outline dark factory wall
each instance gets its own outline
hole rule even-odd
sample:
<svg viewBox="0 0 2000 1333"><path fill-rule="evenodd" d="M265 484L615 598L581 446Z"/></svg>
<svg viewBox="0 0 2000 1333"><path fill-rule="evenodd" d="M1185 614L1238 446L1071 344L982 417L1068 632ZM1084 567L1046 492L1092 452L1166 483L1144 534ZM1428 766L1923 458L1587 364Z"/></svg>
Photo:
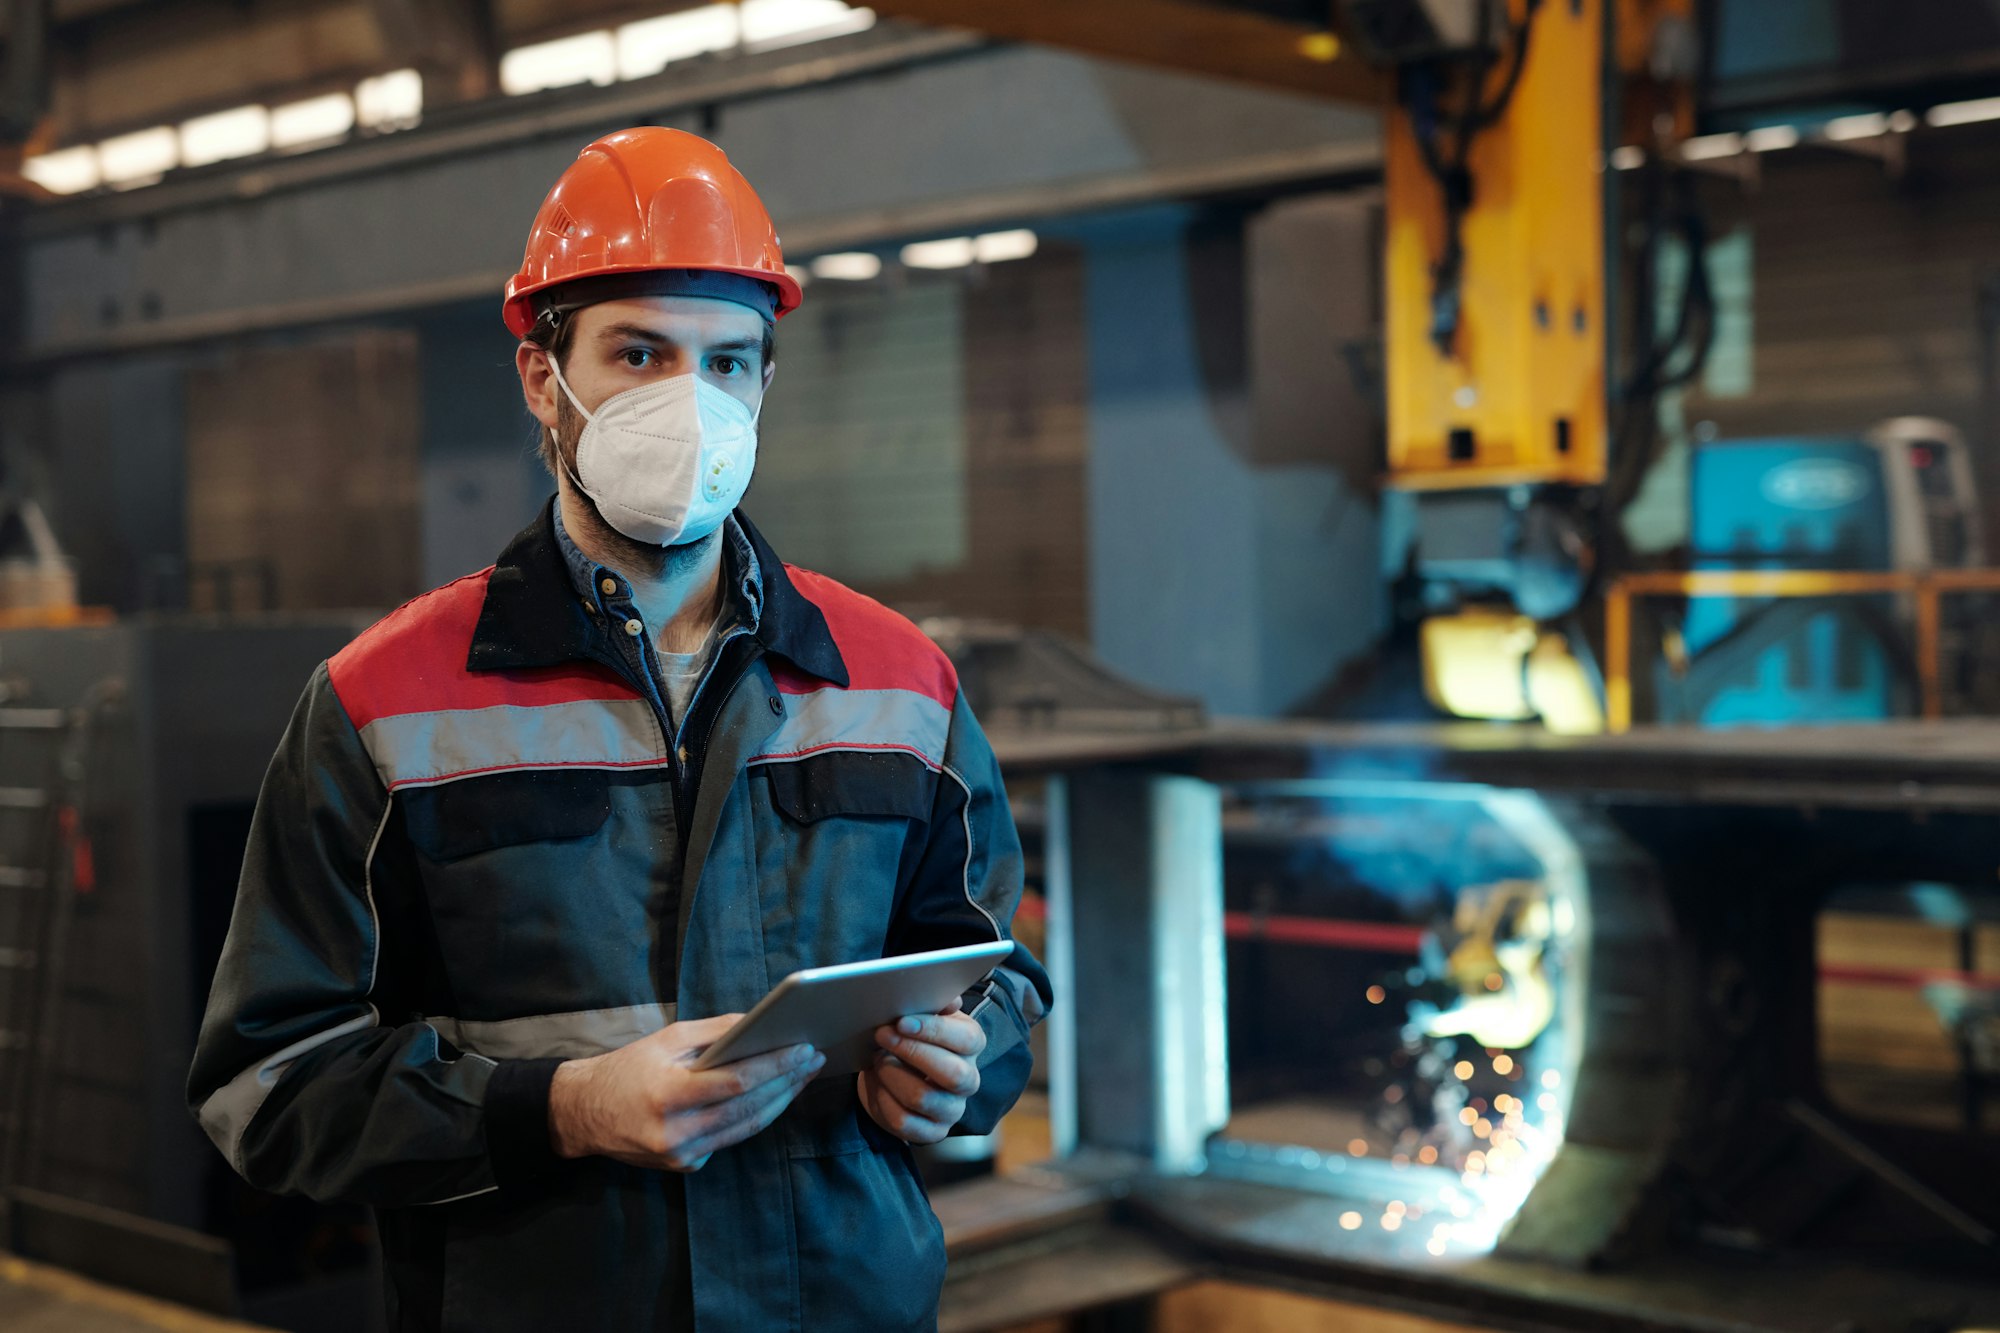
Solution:
<svg viewBox="0 0 2000 1333"><path fill-rule="evenodd" d="M2000 174L2000 127L1975 125L1910 135L1900 177L1876 160L1817 147L1755 156L1761 178L1751 185L1715 180L1706 193L1714 234L1746 247L1746 292L1732 297L1749 326L1724 336L1703 383L1681 405L1686 427L1728 438L1825 433L1854 435L1884 417L1908 414L1942 417L1967 431L1990 525L2000 514L2000 451L1981 407L1981 292L1985 288L1989 321L2000 316ZM1685 454L1674 449L1654 480L1658 508L1685 520Z"/></svg>
<svg viewBox="0 0 2000 1333"><path fill-rule="evenodd" d="M1088 637L1084 486L1088 365L1083 335L1082 258L1074 247L1051 246L1024 260L990 266L973 274L905 271L866 284L815 283L805 305L780 329L777 377L766 405L758 475L745 506L787 558L828 572L911 615L944 614L994 619Z"/></svg>
<svg viewBox="0 0 2000 1333"><path fill-rule="evenodd" d="M132 610L154 603L162 585L179 581L186 550L183 354L165 353L67 365L13 397L17 405L0 424L10 485L22 485L45 504L59 540L77 565L79 597L86 603Z"/></svg>
<svg viewBox="0 0 2000 1333"><path fill-rule="evenodd" d="M1245 234L1243 220L1162 209L1086 223L1092 384L1090 467L1093 644L1111 666L1155 687L1197 695L1218 712L1268 715L1289 709L1372 644L1381 622L1372 482L1382 454L1370 412L1351 390L1342 345L1372 317L1369 285L1353 279L1372 268L1365 217L1280 217ZM1326 353L1320 374L1301 381L1284 373L1303 348Z"/></svg>

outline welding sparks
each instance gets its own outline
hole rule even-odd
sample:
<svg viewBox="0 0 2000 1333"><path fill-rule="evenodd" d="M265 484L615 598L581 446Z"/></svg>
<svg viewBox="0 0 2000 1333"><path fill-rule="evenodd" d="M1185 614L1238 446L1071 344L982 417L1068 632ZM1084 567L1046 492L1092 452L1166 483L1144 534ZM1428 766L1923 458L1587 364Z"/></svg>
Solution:
<svg viewBox="0 0 2000 1333"><path fill-rule="evenodd" d="M1580 887L1575 847L1532 794L1480 790L1460 807L1481 839L1436 843L1470 849L1457 864L1439 867L1438 879L1452 886L1450 919L1437 921L1419 964L1361 986L1366 1005L1401 1012L1400 1044L1360 1063L1362 1076L1378 1080L1378 1099L1349 1131L1348 1156L1329 1159L1332 1169L1347 1160L1351 1213L1339 1215L1343 1230L1412 1231L1421 1216L1426 1251L1437 1256L1490 1250L1559 1147L1568 1089L1553 1068L1568 1052L1567 1005L1559 1002L1572 968ZM1341 807L1407 804L1400 793L1329 782L1324 799ZM1443 822L1453 801L1427 803L1423 810L1430 823ZM1358 879L1373 880L1376 867L1362 854ZM1399 846L1408 830L1402 821L1381 821L1380 829L1396 829ZM1392 1202L1369 1192L1377 1186L1404 1196ZM1400 862L1379 867L1384 875L1401 873ZM1367 1159L1362 1174L1354 1175L1352 1158Z"/></svg>

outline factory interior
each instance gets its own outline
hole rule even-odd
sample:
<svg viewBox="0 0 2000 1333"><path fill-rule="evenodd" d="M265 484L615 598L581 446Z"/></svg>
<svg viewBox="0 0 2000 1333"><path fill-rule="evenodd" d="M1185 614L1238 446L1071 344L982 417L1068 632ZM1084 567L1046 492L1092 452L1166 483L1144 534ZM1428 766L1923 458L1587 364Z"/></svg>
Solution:
<svg viewBox="0 0 2000 1333"><path fill-rule="evenodd" d="M929 1328L924 1271L900 1279L861 1202L844 1242L881 1271L833 1292L817 1263L833 1221L754 1194L796 1303L726 1305L695 1201L765 1139L794 1182L856 1153L910 1185L945 1333L1453 1333L1458 1330L1955 1333L2000 1329L2000 550L2000 147L2000 7L1991 0L536 0L532 0L0 0L0 1227L0 1328L25 1332ZM909 771L964 804L963 895L1048 977L1045 1015L989 987L969 1026L1019 1019L1004 1116L925 1143L884 1128L864 1089L835 1110L856 1137L812 1156L782 1126L672 1172L616 1168L675 1191L695 1318L631 1315L623 1296L519 1324L452 1312L470 1267L442 1268L439 1323L417 1319L388 1215L430 1218L452 1266L487 1236L493 1200L277 1186L264 1158L340 1159L373 1149L300 1117L343 1076L337 1046L420 1031L460 1091L449 1094L502 1201L502 1075L617 1046L503 1051L386 989L404 919L532 992L575 955L535 952L552 909L517 899L518 934L438 900L592 830L517 783L429 861L424 824L505 777L290 774L314 681L334 681L349 742L391 735L356 713L339 664L422 699L440 674L374 625L505 560L575 502L601 512L607 409L574 446L601 480L556 479L517 308L546 237L571 282L622 243L552 189L606 140L717 147L776 228L764 260L707 276L773 294L746 515L795 583L938 662L955 745L990 743L994 783L922 749L715 771L736 716L806 716L790 662L754 658L751 714L715 697L696 820L752 798L773 846L944 846L958 822L816 774ZM359 782L383 811L342 892L384 928L340 1030L259 1048L261 1088L223 1149L197 1059L246 968L277 965L256 927L288 820L285 793ZM586 779L620 812L670 769L601 758ZM748 851L769 932L799 887ZM417 880L375 877L377 843L407 826ZM500 1287L519 1312L559 1282L555 1260ZM665 891L721 901L719 851ZM570 916L614 953L652 946L579 909ZM704 1008L686 946L678 1013ZM867 689L843 619L821 623Z"/></svg>

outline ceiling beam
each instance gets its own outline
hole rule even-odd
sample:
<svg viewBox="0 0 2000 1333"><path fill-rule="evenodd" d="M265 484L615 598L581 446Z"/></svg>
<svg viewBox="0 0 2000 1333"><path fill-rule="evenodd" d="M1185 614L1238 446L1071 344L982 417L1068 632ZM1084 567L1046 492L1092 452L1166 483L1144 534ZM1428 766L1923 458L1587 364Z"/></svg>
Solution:
<svg viewBox="0 0 2000 1333"><path fill-rule="evenodd" d="M1186 0L868 0L878 14L976 30L995 37L1066 48L1091 54L1339 100L1378 105L1387 91L1383 77L1327 31L1243 10Z"/></svg>

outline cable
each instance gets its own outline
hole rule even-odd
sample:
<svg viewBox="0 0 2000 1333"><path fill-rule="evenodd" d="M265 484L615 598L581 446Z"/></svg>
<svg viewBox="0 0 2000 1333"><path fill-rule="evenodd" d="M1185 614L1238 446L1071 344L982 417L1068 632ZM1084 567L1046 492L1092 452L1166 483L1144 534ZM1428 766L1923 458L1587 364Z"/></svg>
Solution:
<svg viewBox="0 0 2000 1333"><path fill-rule="evenodd" d="M1666 175L1666 165L1654 161L1642 179L1646 203L1646 230L1636 252L1634 331L1636 362L1620 386L1615 401L1618 414L1614 471L1606 489L1605 522L1614 527L1624 508L1631 502L1658 455L1662 439L1656 425L1659 395L1692 384L1704 370L1716 336L1716 309L1707 260L1708 232L1692 174L1684 171ZM1686 249L1686 274L1673 327L1665 339L1657 338L1655 277L1662 247L1669 235L1677 235Z"/></svg>
<svg viewBox="0 0 2000 1333"><path fill-rule="evenodd" d="M1443 252L1432 270L1432 312L1430 337L1441 356L1453 355L1462 306L1460 297L1464 262L1463 221L1473 202L1473 181L1468 167L1471 150L1477 135L1498 122L1513 99L1525 67L1533 22L1542 0L1527 0L1520 22L1511 25L1508 37L1509 64L1500 87L1490 101L1485 100L1484 87L1498 54L1488 40L1494 5L1480 4L1476 51L1467 60L1467 92L1454 124L1452 152L1448 161L1438 138L1442 119L1437 95L1442 65L1435 63L1409 68L1404 81L1404 98L1421 158L1439 189L1445 216Z"/></svg>

